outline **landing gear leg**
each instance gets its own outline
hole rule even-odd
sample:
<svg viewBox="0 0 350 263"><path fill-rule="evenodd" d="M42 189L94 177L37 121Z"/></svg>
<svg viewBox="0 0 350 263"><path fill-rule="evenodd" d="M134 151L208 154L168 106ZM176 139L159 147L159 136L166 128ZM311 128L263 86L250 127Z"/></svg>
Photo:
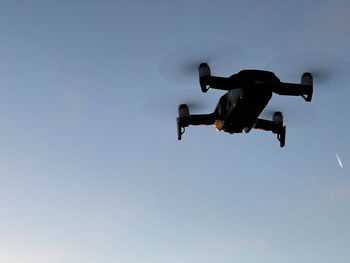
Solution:
<svg viewBox="0 0 350 263"><path fill-rule="evenodd" d="M280 143L280 147L284 147L285 145L286 130L286 126L283 126L281 130L277 135L277 139L278 139Z"/></svg>
<svg viewBox="0 0 350 263"><path fill-rule="evenodd" d="M176 120L177 124L177 128L178 140L181 140L182 136L182 135L185 131L185 129L183 126L182 128L180 124L180 120L178 117Z"/></svg>
<svg viewBox="0 0 350 263"><path fill-rule="evenodd" d="M286 126L283 126L283 116L281 112L275 112L273 116L273 123L278 127L275 127L275 131L272 132L277 133L277 139L278 139L280 143L280 147L284 147L285 145L286 130Z"/></svg>
<svg viewBox="0 0 350 263"><path fill-rule="evenodd" d="M258 129L260 129L268 131L272 131L272 133L277 134L277 138L280 143L280 147L284 147L285 145L286 131L286 126L283 125L283 116L281 112L275 112L273 116L273 121L261 119L258 118L255 123L253 127L253 128Z"/></svg>

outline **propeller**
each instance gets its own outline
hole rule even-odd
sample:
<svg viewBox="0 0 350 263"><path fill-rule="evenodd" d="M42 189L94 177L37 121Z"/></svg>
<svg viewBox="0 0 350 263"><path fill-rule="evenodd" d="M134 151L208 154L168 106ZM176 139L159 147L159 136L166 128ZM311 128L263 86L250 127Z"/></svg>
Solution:
<svg viewBox="0 0 350 263"><path fill-rule="evenodd" d="M213 112L217 102L219 98L212 96L205 96L205 94L202 94L199 89L190 91L189 90L179 89L181 90L169 91L161 94L150 98L147 100L143 107L143 112L148 116L156 120L163 121L174 121L178 114L178 106L181 104L186 104L189 108L191 114L204 114L208 113Z"/></svg>
<svg viewBox="0 0 350 263"><path fill-rule="evenodd" d="M275 101L273 98L270 102L260 115L259 118L268 120L272 120L272 117L275 112L282 112L284 125L285 125L289 128L298 128L306 126L314 122L318 117L319 113L317 109L313 105L302 100L296 100L289 98L278 96Z"/></svg>
<svg viewBox="0 0 350 263"><path fill-rule="evenodd" d="M160 61L159 68L160 74L166 79L174 83L188 86L191 85L191 89L170 91L151 98L145 103L143 109L144 113L154 119L165 121L174 121L178 114L178 105L183 104L187 104L191 114L209 113L213 112L218 100L217 96L211 96L205 95L200 91L200 87L198 81L198 68L201 63L206 62L221 74L228 70L230 74L236 70L241 70L241 65L244 60L244 52L238 47L228 43L212 42L203 42L196 45L191 45L183 46L172 51Z"/></svg>
<svg viewBox="0 0 350 263"><path fill-rule="evenodd" d="M327 90L333 91L344 86L336 82L339 80L348 78L349 70L349 63L344 59L328 52L316 51L302 51L300 52L293 52L278 56L270 62L270 69L275 72L282 82L300 82L301 75L305 72L309 72L312 74L314 81L314 89L317 90L320 88Z"/></svg>
<svg viewBox="0 0 350 263"><path fill-rule="evenodd" d="M245 58L243 50L231 44L214 42L206 42L204 43L200 43L195 46L194 45L186 46L176 49L161 60L159 67L160 74L166 79L172 82L180 84L194 84L195 81L198 81L198 68L199 64L205 62L209 64L215 72L220 72L220 76L227 71L230 75L237 71L241 70L243 62Z"/></svg>

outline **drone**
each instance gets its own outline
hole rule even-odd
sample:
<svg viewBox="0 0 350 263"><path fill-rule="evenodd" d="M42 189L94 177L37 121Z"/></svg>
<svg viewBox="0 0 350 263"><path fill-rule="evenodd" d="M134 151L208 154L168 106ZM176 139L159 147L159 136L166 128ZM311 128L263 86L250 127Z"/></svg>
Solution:
<svg viewBox="0 0 350 263"><path fill-rule="evenodd" d="M274 92L279 95L296 96L300 96L307 102L311 102L313 91L313 78L311 73L307 72L302 74L300 84L282 82L277 78L273 72L262 70L243 70L229 77L224 77L212 76L210 68L207 63L201 63L198 68L199 82L202 92L206 93L210 88L227 91L219 100L214 112L207 114L190 114L189 108L187 104L180 104L178 107L177 128L178 140L181 140L186 128L190 125L212 125L219 131L223 131L231 134L244 132L249 133L253 128L259 130L270 131L276 135L281 147L285 147L286 127L283 123L283 117L282 113L278 111L274 112L271 120L261 119L259 116L269 102Z"/></svg>

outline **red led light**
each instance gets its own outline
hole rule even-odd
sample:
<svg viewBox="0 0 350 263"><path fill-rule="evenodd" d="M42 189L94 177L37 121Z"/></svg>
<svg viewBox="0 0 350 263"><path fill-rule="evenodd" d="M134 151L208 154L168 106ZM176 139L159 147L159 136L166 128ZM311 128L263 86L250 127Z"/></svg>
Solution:
<svg viewBox="0 0 350 263"><path fill-rule="evenodd" d="M256 129L258 130L262 130L263 131L265 129L259 128Z"/></svg>
<svg viewBox="0 0 350 263"><path fill-rule="evenodd" d="M206 126L206 124L199 124L199 126Z"/></svg>

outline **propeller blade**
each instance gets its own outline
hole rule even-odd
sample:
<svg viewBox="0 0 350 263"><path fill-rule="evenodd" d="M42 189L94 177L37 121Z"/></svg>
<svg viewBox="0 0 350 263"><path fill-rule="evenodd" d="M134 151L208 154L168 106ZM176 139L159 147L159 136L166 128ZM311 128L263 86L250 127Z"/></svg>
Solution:
<svg viewBox="0 0 350 263"><path fill-rule="evenodd" d="M344 78L347 78L350 71L349 63L342 58L328 52L312 51L307 52L303 51L304 52L294 52L285 54L273 59L270 63L270 69L275 72L278 77L280 77L281 81L288 82L300 82L301 75L305 72L309 72L312 74L314 81L314 88L318 89L321 87L327 87L327 90L333 91L336 86L340 88L345 85L336 85L337 80Z"/></svg>
<svg viewBox="0 0 350 263"><path fill-rule="evenodd" d="M143 108L143 112L148 116L154 119L162 121L174 121L178 114L178 106L181 104L187 104L190 110L190 114L194 114L207 113L213 112L217 102L217 98L211 98L199 92L184 90L178 90L170 92L170 91L151 98L144 104Z"/></svg>
<svg viewBox="0 0 350 263"><path fill-rule="evenodd" d="M217 43L214 42L210 43L204 43L193 46L185 46L177 49L170 53L160 62L159 69L161 75L169 81L181 84L190 84L195 82L193 81L198 81L198 67L200 63L206 62L212 67L212 71L227 74L232 74L241 69L245 57L242 50L236 46L229 44Z"/></svg>
<svg viewBox="0 0 350 263"><path fill-rule="evenodd" d="M272 120L272 117L275 112L282 112L284 125L285 125L289 128L298 128L306 126L312 123L317 119L318 115L318 111L312 104L308 103L301 99L297 101L288 99L289 98L278 97L277 102L273 99L258 117L267 120Z"/></svg>

